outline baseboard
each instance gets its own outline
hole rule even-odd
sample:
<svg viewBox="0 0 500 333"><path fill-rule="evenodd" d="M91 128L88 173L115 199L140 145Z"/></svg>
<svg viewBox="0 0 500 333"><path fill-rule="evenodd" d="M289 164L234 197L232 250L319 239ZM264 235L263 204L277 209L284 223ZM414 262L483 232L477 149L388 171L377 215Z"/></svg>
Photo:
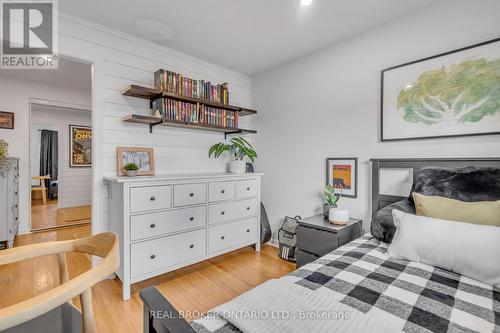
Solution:
<svg viewBox="0 0 500 333"><path fill-rule="evenodd" d="M276 239L272 239L265 244L278 248L279 246L278 241Z"/></svg>

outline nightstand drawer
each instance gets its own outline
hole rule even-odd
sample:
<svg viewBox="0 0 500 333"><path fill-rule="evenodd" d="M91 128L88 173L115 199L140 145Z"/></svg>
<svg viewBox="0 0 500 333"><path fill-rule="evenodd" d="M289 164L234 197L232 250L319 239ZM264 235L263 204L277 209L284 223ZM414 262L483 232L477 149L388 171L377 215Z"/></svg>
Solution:
<svg viewBox="0 0 500 333"><path fill-rule="evenodd" d="M296 254L296 267L297 269L305 265L314 261L320 257L307 252L302 251L299 249L297 249Z"/></svg>
<svg viewBox="0 0 500 333"><path fill-rule="evenodd" d="M148 186L146 187L131 188L130 193L130 210L132 213L141 212L160 209L166 209L171 208L172 204L172 186Z"/></svg>
<svg viewBox="0 0 500 333"><path fill-rule="evenodd" d="M337 234L332 232L328 232L323 230L312 228L306 227L299 224L297 232L297 248L304 251L314 254L318 256L322 256L334 250L339 247L339 238Z"/></svg>
<svg viewBox="0 0 500 333"><path fill-rule="evenodd" d="M206 202L206 184L202 183L197 184L190 184L174 185L174 207L178 207L185 206L189 205L202 204Z"/></svg>
<svg viewBox="0 0 500 333"><path fill-rule="evenodd" d="M228 200L235 198L235 182L214 182L209 184L209 201L214 202Z"/></svg>

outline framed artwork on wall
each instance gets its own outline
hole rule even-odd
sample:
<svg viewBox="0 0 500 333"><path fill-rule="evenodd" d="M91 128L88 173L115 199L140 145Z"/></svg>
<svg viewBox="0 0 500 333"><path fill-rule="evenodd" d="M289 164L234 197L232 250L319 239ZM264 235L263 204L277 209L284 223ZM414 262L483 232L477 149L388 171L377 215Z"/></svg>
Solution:
<svg viewBox="0 0 500 333"><path fill-rule="evenodd" d="M8 112L0 111L0 129L14 129L14 113L12 112Z"/></svg>
<svg viewBox="0 0 500 333"><path fill-rule="evenodd" d="M335 188L339 189L343 197L357 198L357 158L326 158L326 185L331 184Z"/></svg>
<svg viewBox="0 0 500 333"><path fill-rule="evenodd" d="M124 168L128 163L135 163L140 169L136 171L138 176L150 176L155 174L154 153L153 148L131 147L117 147L117 172L119 176L126 176Z"/></svg>
<svg viewBox="0 0 500 333"><path fill-rule="evenodd" d="M92 128L88 126L70 125L69 128L70 140L69 144L70 150L70 167L92 167Z"/></svg>
<svg viewBox="0 0 500 333"><path fill-rule="evenodd" d="M452 51L386 69L381 72L381 141L387 141L477 135L500 134L500 37L493 40Z"/></svg>

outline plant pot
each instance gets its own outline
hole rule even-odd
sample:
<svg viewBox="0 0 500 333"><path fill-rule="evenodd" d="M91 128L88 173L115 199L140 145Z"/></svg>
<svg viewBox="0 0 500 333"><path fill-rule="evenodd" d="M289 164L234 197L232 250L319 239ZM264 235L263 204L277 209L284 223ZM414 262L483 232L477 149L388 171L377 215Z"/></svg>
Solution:
<svg viewBox="0 0 500 333"><path fill-rule="evenodd" d="M330 209L335 208L337 208L337 205L330 206L328 203L324 203L323 208L324 217L327 218L329 217L329 213Z"/></svg>
<svg viewBox="0 0 500 333"><path fill-rule="evenodd" d="M136 177L137 175L137 170L126 170L126 173L128 177Z"/></svg>
<svg viewBox="0 0 500 333"><path fill-rule="evenodd" d="M232 160L231 162L230 160L229 169L230 173L239 174L247 173L246 172L246 162L245 162L241 160Z"/></svg>

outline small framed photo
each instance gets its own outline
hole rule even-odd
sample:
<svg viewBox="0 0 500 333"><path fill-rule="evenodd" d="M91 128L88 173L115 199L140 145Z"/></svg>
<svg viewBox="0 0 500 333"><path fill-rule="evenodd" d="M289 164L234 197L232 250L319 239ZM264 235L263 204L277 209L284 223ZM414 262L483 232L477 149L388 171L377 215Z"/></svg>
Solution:
<svg viewBox="0 0 500 333"><path fill-rule="evenodd" d="M88 126L73 125L69 125L70 143L69 141L70 153L70 167L92 167L92 128Z"/></svg>
<svg viewBox="0 0 500 333"><path fill-rule="evenodd" d="M8 112L0 111L0 129L14 129L14 113L12 112Z"/></svg>
<svg viewBox="0 0 500 333"><path fill-rule="evenodd" d="M135 163L139 168L137 175L140 176L151 176L155 174L154 157L154 153L153 148L131 147L117 147L117 171L119 176L126 176L124 168L128 163Z"/></svg>
<svg viewBox="0 0 500 333"><path fill-rule="evenodd" d="M346 197L355 198L357 197L357 158L326 158L326 185L330 184L341 191L342 196Z"/></svg>

